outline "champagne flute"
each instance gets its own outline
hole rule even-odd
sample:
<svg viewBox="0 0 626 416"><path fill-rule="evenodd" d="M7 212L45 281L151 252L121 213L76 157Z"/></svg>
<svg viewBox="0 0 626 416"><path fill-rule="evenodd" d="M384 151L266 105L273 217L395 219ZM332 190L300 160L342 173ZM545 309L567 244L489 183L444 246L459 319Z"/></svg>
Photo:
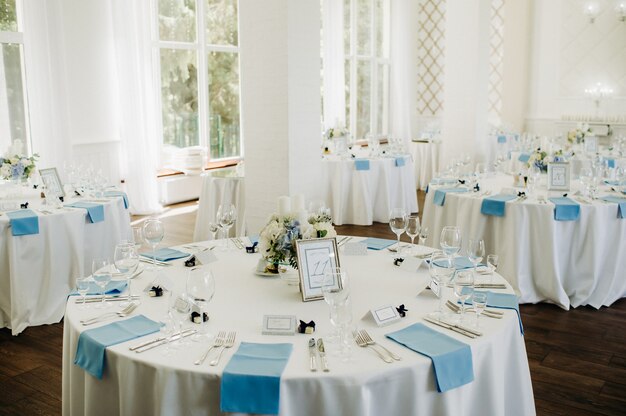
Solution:
<svg viewBox="0 0 626 416"><path fill-rule="evenodd" d="M472 302L473 306L476 316L475 327L480 329L479 320L480 316L486 307L487 301L487 293L480 291L474 291L472 297Z"/></svg>
<svg viewBox="0 0 626 416"><path fill-rule="evenodd" d="M411 246L414 253L415 247L414 239L419 235L420 231L420 222L418 216L410 215L407 220L406 233L411 239Z"/></svg>
<svg viewBox="0 0 626 416"><path fill-rule="evenodd" d="M88 306L85 302L86 300L86 296L89 290L90 286L90 281L88 276L84 277L80 276L76 278L76 282L77 292L81 295L82 299L82 303L77 308L83 310L88 308Z"/></svg>
<svg viewBox="0 0 626 416"><path fill-rule="evenodd" d="M120 273L126 278L128 291L128 303L130 303L132 299L131 278L138 266L139 262L139 258L134 243L123 242L116 245L114 256L114 264L119 273Z"/></svg>
<svg viewBox="0 0 626 416"><path fill-rule="evenodd" d="M397 238L397 254L400 255L401 251L400 240L400 236L405 232L407 225L407 220L408 216L404 208L395 208L391 210L390 215L389 224L392 231L396 234Z"/></svg>
<svg viewBox="0 0 626 416"><path fill-rule="evenodd" d="M110 267L109 263L107 259L99 259L97 258L92 261L92 278L101 289L102 298L101 302L95 307L99 309L109 307L105 300L106 288L107 284L111 281L111 274Z"/></svg>
<svg viewBox="0 0 626 416"><path fill-rule="evenodd" d="M132 238L131 242L133 242L135 246L137 251L139 251L144 240L143 232L143 228L141 227L132 227L132 234L131 238Z"/></svg>
<svg viewBox="0 0 626 416"><path fill-rule="evenodd" d="M467 251L469 260L471 261L474 267L474 273L477 273L477 266L483 259L485 253L484 244L484 240L480 239L470 239L468 243L468 249Z"/></svg>
<svg viewBox="0 0 626 416"><path fill-rule="evenodd" d="M454 281L454 293L461 303L460 318L460 322L462 322L464 317L465 311L465 302L471 297L473 293L474 281L474 277L473 272L460 272L456 277Z"/></svg>
<svg viewBox="0 0 626 416"><path fill-rule="evenodd" d="M454 263L453 260L454 256L458 253L461 247L461 233L459 227L455 226L445 226L442 230L440 238L440 245L445 254L447 255L451 266L453 267Z"/></svg>
<svg viewBox="0 0 626 416"><path fill-rule="evenodd" d="M186 288L189 297L191 302L198 306L200 315L200 330L197 335L192 337L193 341L198 341L209 338L210 335L206 329L207 325L204 321L204 315L208 305L215 293L215 281L212 271L205 267L201 267L197 268L194 268L189 271Z"/></svg>
<svg viewBox="0 0 626 416"><path fill-rule="evenodd" d="M439 299L436 318L440 320L445 316L443 309L444 289L446 285L450 280L454 274L455 270L454 268L450 266L447 256L440 252L436 252L431 256L431 260L429 266L429 270L432 281L433 281L430 286L432 291Z"/></svg>
<svg viewBox="0 0 626 416"><path fill-rule="evenodd" d="M143 228L143 232L144 240L151 246L153 254L153 259L152 270L157 270L156 261L156 249L159 243L163 240L164 236L164 227L162 222L158 219L148 219L144 224Z"/></svg>

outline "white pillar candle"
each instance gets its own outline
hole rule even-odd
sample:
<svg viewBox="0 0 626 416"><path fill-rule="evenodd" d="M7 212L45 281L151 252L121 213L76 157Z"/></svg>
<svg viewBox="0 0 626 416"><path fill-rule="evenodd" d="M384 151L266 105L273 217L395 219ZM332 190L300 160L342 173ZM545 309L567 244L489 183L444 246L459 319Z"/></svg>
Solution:
<svg viewBox="0 0 626 416"><path fill-rule="evenodd" d="M282 216L289 214L291 211L291 199L287 196L280 196L278 200L278 214Z"/></svg>
<svg viewBox="0 0 626 416"><path fill-rule="evenodd" d="M298 194L291 197L291 209L295 212L300 212L300 211L305 209L305 199L303 194Z"/></svg>

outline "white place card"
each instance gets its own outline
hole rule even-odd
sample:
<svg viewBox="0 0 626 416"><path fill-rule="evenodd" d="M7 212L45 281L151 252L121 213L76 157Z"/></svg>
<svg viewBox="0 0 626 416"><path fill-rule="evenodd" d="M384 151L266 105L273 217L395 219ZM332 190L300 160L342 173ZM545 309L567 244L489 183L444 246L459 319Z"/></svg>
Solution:
<svg viewBox="0 0 626 416"><path fill-rule="evenodd" d="M410 272L417 272L418 270L425 262L423 259L419 259L414 257L405 257L399 267L404 270Z"/></svg>
<svg viewBox="0 0 626 416"><path fill-rule="evenodd" d="M344 244L343 254L347 255L358 256L364 256L368 255L367 245L359 242L351 242Z"/></svg>
<svg viewBox="0 0 626 416"><path fill-rule="evenodd" d="M429 286L433 294L434 293L438 299L441 295L441 285L435 281L433 280L431 280Z"/></svg>
<svg viewBox="0 0 626 416"><path fill-rule="evenodd" d="M387 305L372 309L368 312L364 318L371 317L376 323L379 327L388 325L396 322L401 319L395 307L391 305Z"/></svg>
<svg viewBox="0 0 626 416"><path fill-rule="evenodd" d="M263 326L262 335L294 335L296 331L296 317L293 315L264 315L263 320Z"/></svg>
<svg viewBox="0 0 626 416"><path fill-rule="evenodd" d="M217 261L217 257L213 251L212 250L209 250L201 252L195 254L197 260L203 265L207 265L213 262Z"/></svg>

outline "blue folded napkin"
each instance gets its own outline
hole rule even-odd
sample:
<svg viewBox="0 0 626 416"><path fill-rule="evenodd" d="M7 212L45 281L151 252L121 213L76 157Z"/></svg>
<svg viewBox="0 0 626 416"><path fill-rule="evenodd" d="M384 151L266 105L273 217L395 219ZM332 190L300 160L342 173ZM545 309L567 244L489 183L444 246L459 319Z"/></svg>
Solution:
<svg viewBox="0 0 626 416"><path fill-rule="evenodd" d="M503 144L507 142L507 138L506 135L498 135L497 138L497 142L501 144Z"/></svg>
<svg viewBox="0 0 626 416"><path fill-rule="evenodd" d="M502 217L505 215L505 208L506 202L518 198L514 195L499 194L490 197L484 198L482 202L481 209L481 213L485 215L490 215Z"/></svg>
<svg viewBox="0 0 626 416"><path fill-rule="evenodd" d="M9 217L11 226L12 236L19 236L35 234L39 234L39 220L37 214L33 211L29 209L24 209L16 211L7 212L7 216Z"/></svg>
<svg viewBox="0 0 626 416"><path fill-rule="evenodd" d="M620 184L620 182L616 180L604 180L604 183L608 185L615 186L619 186Z"/></svg>
<svg viewBox="0 0 626 416"><path fill-rule="evenodd" d="M390 246L397 243L397 241L393 240L384 239L376 238L368 238L360 242L361 243L366 244L368 249L377 250L381 250Z"/></svg>
<svg viewBox="0 0 626 416"><path fill-rule="evenodd" d="M103 194L107 197L122 197L124 204L125 209L129 208L128 198L126 193L125 192L117 191L107 191Z"/></svg>
<svg viewBox="0 0 626 416"><path fill-rule="evenodd" d="M513 294L502 293L498 293L490 291L484 291L487 295L487 306L496 308L507 309L512 309L516 311L518 318L519 326L521 334L524 335L524 331L523 327L520 313L519 309L519 305L517 296ZM461 293L478 292L472 288L467 287L463 289ZM467 300L465 304L471 304L471 300Z"/></svg>
<svg viewBox="0 0 626 416"><path fill-rule="evenodd" d="M616 203L618 204L618 208L617 217L621 219L622 219L626 218L626 198L619 197L615 196L605 196L601 198L601 199L608 202Z"/></svg>
<svg viewBox="0 0 626 416"><path fill-rule="evenodd" d="M613 158L606 158L608 168L615 168L615 159Z"/></svg>
<svg viewBox="0 0 626 416"><path fill-rule="evenodd" d="M126 289L127 283L124 279L124 281L110 281L105 288L105 294L110 294L114 295L121 294ZM90 281L89 284L89 289L86 295L101 295L102 291L99 285L94 282ZM74 291L69 295L78 295L78 291Z"/></svg>
<svg viewBox="0 0 626 416"><path fill-rule="evenodd" d="M127 320L116 322L97 328L84 331L80 334L74 363L98 379L102 378L105 362L105 351L106 347L114 345L143 336L159 331L161 324L151 320L142 315L138 315Z"/></svg>
<svg viewBox="0 0 626 416"><path fill-rule="evenodd" d="M530 158L530 153L521 153L518 158L518 162L519 161L523 163L527 163Z"/></svg>
<svg viewBox="0 0 626 416"><path fill-rule="evenodd" d="M472 268L474 267L473 263L470 261L468 257L460 256L453 258L454 268L457 270L463 270L467 269ZM446 260L440 260L439 262L435 262L436 265L440 266L444 266L448 264Z"/></svg>
<svg viewBox="0 0 626 416"><path fill-rule="evenodd" d="M156 258L157 261L165 262L186 257L188 257L189 253L182 252L174 249L168 248L163 248L153 252L149 252L143 253L140 255L149 259Z"/></svg>
<svg viewBox="0 0 626 416"><path fill-rule="evenodd" d="M468 345L419 323L416 323L406 328L386 335L386 336L414 351L431 358L433 364L438 392L444 392L469 383L474 380L472 356L471 350Z"/></svg>
<svg viewBox="0 0 626 416"><path fill-rule="evenodd" d="M87 210L88 217L91 223L95 223L100 222L104 220L104 206L101 204L92 203L88 202L75 202L64 206L68 207L81 208Z"/></svg>
<svg viewBox="0 0 626 416"><path fill-rule="evenodd" d="M440 206L444 206L445 200L446 193L450 192L457 193L461 193L468 192L468 188L459 187L455 187L457 188L450 188L436 189L433 201L436 205Z"/></svg>
<svg viewBox="0 0 626 416"><path fill-rule="evenodd" d="M370 161L367 159L355 159L355 169L358 171L365 171L370 170Z"/></svg>
<svg viewBox="0 0 626 416"><path fill-rule="evenodd" d="M395 165L396 167L400 167L405 166L405 162L406 164L404 157L396 157L395 160Z"/></svg>
<svg viewBox="0 0 626 416"><path fill-rule="evenodd" d="M242 341L237 351L226 366L222 375L221 388L220 408L222 412L235 412L265 414L278 414L280 398L280 378L288 361L294 346L290 343L274 344L247 343Z"/></svg>
<svg viewBox="0 0 626 416"><path fill-rule="evenodd" d="M550 201L555 204L554 216L555 220L560 221L573 221L578 219L580 214L580 205L576 202L569 198L565 197L559 197L555 198L549 198Z"/></svg>

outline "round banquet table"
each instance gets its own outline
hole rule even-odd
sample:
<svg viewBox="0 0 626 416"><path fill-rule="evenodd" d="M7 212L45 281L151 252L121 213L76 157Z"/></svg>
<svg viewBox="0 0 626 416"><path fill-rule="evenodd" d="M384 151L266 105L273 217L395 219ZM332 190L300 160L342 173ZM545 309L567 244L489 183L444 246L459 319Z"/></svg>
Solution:
<svg viewBox="0 0 626 416"><path fill-rule="evenodd" d="M408 154L398 158L392 157L369 158L369 170L357 170L353 159L328 159L323 161L326 178L327 204L331 209L334 224L339 225L347 224L370 225L374 222L388 222L391 209L396 208L403 208L410 213L418 212L417 198L413 162ZM404 164L400 167L396 161L400 158L404 160Z"/></svg>
<svg viewBox="0 0 626 416"><path fill-rule="evenodd" d="M441 142L437 140L432 140L428 139L424 140L420 139L410 141L409 148L414 161L414 172L417 189L425 190L432 179L439 170L439 157Z"/></svg>
<svg viewBox="0 0 626 416"><path fill-rule="evenodd" d="M39 234L12 236L9 218L5 215L0 216L0 326L12 328L12 334L17 335L29 326L57 323L62 319L67 296L74 290L76 277L90 273L92 260L96 258L113 258L115 245L130 235L130 216L121 197L103 197L96 200L85 198L66 198L65 204L79 201L96 203L104 205L104 221L91 224L87 219L87 210L78 208L64 208L56 209L43 205L41 199L30 194L29 207L37 214L39 223Z"/></svg>
<svg viewBox="0 0 626 416"><path fill-rule="evenodd" d="M216 280L216 293L208 308L210 332L237 330L236 346L226 350L218 366L212 367L206 362L198 367L192 363L206 350L208 342L196 343L175 351L173 356L164 356L160 347L141 353L131 352L128 347L158 337L154 334L107 348L103 378L98 380L73 363L80 333L84 330L78 320L98 315L102 310L79 310L73 299L68 300L64 329L63 358L63 415L134 415L219 414L221 373L241 342L292 343L294 348L280 381L280 415L343 415L474 414L531 415L535 413L533 395L525 346L515 310L503 309L504 319L481 318L485 336L471 339L431 324L425 324L469 345L471 349L475 379L470 383L444 393L437 393L431 360L388 339L383 335L422 321L421 316L436 309L438 301L429 290L423 290L429 281L426 268L412 273L393 266L389 252L368 252L367 256L341 255L341 265L349 272L355 324L361 329L367 329L375 340L401 356L401 361L386 364L370 350L354 346L351 361L343 362L333 354L333 344L327 343L330 372L310 372L307 342L311 337L326 337L330 330L327 304L323 301L302 302L297 286L290 286L281 279L256 276L254 270L260 255L234 250L228 252L215 250L218 260L205 267L212 269ZM264 314L294 315L299 319L318 323L314 335L274 336L261 335ZM407 317L387 327L378 328L373 321L361 318L372 308L403 303L409 311ZM156 321L164 319L167 299L143 296L136 312ZM178 290L184 289L187 272L178 260L175 265L161 269L159 280ZM133 289L136 294L153 283L154 273L146 271L133 280Z"/></svg>
<svg viewBox="0 0 626 416"><path fill-rule="evenodd" d="M504 187L513 187L513 177L507 174L480 179L481 192L477 195L473 193L447 193L443 206L434 205L433 200L437 187L432 185L426 197L422 224L431 230L427 243L430 247L438 247L441 229L448 224L460 226L464 243L471 237L483 237L486 253L499 254L498 270L517 291L521 303L535 303L545 301L556 304L565 309L586 305L595 307L608 306L626 295L626 280L623 275L626 268L626 220L617 217L618 204L582 199L575 195L579 184L572 180L572 190L568 193L574 201L580 204L580 217L574 221L555 221L554 216L555 205L550 202L540 204L539 197L563 196L564 191L547 192L544 177L539 191L522 201L507 202L504 217L489 216L481 214L482 194L489 191L491 196L498 194ZM601 186L600 195L612 194L607 186Z"/></svg>

